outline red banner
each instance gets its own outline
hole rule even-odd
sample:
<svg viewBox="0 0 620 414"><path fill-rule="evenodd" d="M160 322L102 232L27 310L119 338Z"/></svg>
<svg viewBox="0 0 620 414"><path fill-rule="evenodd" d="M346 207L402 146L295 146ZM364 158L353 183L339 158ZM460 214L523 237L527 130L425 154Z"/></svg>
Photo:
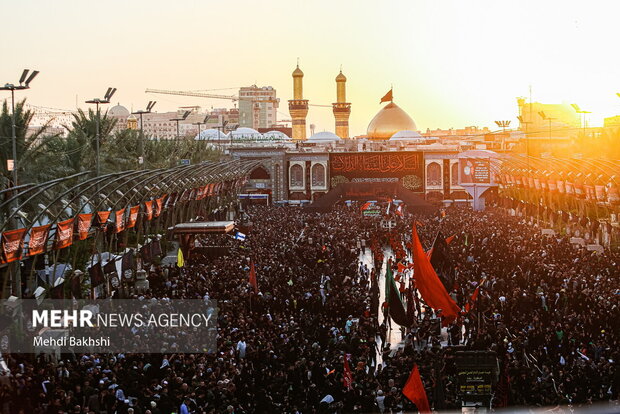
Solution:
<svg viewBox="0 0 620 414"><path fill-rule="evenodd" d="M98 222L101 228L105 228L108 220L111 213L110 211L99 211L101 212L97 212L97 214Z"/></svg>
<svg viewBox="0 0 620 414"><path fill-rule="evenodd" d="M606 198L605 186L601 185L595 185L594 191L595 189L596 200L600 202L605 202Z"/></svg>
<svg viewBox="0 0 620 414"><path fill-rule="evenodd" d="M163 202L166 196L165 195L155 200L156 205L155 216L155 217L159 217L162 212L163 208Z"/></svg>
<svg viewBox="0 0 620 414"><path fill-rule="evenodd" d="M137 220L140 207L140 205L130 207L130 211L127 223L127 228L133 228L135 225Z"/></svg>
<svg viewBox="0 0 620 414"><path fill-rule="evenodd" d="M21 229L6 231L2 235L3 263L9 263L22 258L23 243L26 229L21 227Z"/></svg>
<svg viewBox="0 0 620 414"><path fill-rule="evenodd" d="M153 213L154 213L153 209L153 205L154 201L152 200L144 203L145 207L146 217L146 219L150 221L153 217Z"/></svg>
<svg viewBox="0 0 620 414"><path fill-rule="evenodd" d="M49 231L51 224L31 228L30 239L28 245L28 255L31 256L40 254L46 251L46 244L48 237Z"/></svg>
<svg viewBox="0 0 620 414"><path fill-rule="evenodd" d="M516 176L515 179L516 185L520 187L523 186L523 181L524 181L522 177L523 176Z"/></svg>
<svg viewBox="0 0 620 414"><path fill-rule="evenodd" d="M572 182L566 181L565 184L566 194L570 195L574 195L575 193L574 186Z"/></svg>
<svg viewBox="0 0 620 414"><path fill-rule="evenodd" d="M78 240L85 240L88 236L89 231L91 227L92 220L93 214L84 214L78 214L78 229L77 236Z"/></svg>
<svg viewBox="0 0 620 414"><path fill-rule="evenodd" d="M75 218L71 218L62 222L57 223L56 234L56 244L55 248L60 249L68 247L72 244L73 240L73 227Z"/></svg>
<svg viewBox="0 0 620 414"><path fill-rule="evenodd" d="M557 186L558 192L564 194L565 192L565 182L561 180L557 180Z"/></svg>
<svg viewBox="0 0 620 414"><path fill-rule="evenodd" d="M577 198L583 198L584 196L584 190L583 185L578 183L574 183L574 192Z"/></svg>
<svg viewBox="0 0 620 414"><path fill-rule="evenodd" d="M527 177L527 186L530 188L535 188L535 182L533 177Z"/></svg>
<svg viewBox="0 0 620 414"><path fill-rule="evenodd" d="M585 185L584 186L584 190L586 199L590 201L595 201L596 199L596 197L594 187L595 186L587 184Z"/></svg>
<svg viewBox="0 0 620 414"><path fill-rule="evenodd" d="M124 223L125 208L115 212L115 229L116 233L118 233L124 230L125 222Z"/></svg>

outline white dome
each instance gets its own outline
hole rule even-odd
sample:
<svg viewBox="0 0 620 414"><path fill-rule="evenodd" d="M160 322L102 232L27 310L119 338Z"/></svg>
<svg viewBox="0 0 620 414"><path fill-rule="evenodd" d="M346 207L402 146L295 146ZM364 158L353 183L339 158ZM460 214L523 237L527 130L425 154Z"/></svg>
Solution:
<svg viewBox="0 0 620 414"><path fill-rule="evenodd" d="M216 129L208 129L200 132L200 137L196 136L194 140L210 140L208 141L217 140L224 140L228 139L228 135L225 133Z"/></svg>
<svg viewBox="0 0 620 414"><path fill-rule="evenodd" d="M340 137L335 134L331 132L325 131L321 132L316 133L310 137L308 139L306 142L311 143L327 143L331 142L340 141L341 139Z"/></svg>
<svg viewBox="0 0 620 414"><path fill-rule="evenodd" d="M263 139L263 135L259 133L259 132L252 128L246 127L240 127L230 133L232 139L242 141L251 141Z"/></svg>
<svg viewBox="0 0 620 414"><path fill-rule="evenodd" d="M120 118L123 117L127 117L130 115L130 111L125 107L119 104L117 104L117 105L110 108L107 113L108 116Z"/></svg>
<svg viewBox="0 0 620 414"><path fill-rule="evenodd" d="M418 140L423 139L425 138L421 136L419 132L415 131L408 130L405 130L397 132L391 136L390 140Z"/></svg>
<svg viewBox="0 0 620 414"><path fill-rule="evenodd" d="M260 134L258 131L252 128L246 127L240 127L233 131L232 130L233 135L239 135Z"/></svg>
<svg viewBox="0 0 620 414"><path fill-rule="evenodd" d="M264 133L263 135L265 139L280 140L290 140L291 138L281 131L274 130Z"/></svg>

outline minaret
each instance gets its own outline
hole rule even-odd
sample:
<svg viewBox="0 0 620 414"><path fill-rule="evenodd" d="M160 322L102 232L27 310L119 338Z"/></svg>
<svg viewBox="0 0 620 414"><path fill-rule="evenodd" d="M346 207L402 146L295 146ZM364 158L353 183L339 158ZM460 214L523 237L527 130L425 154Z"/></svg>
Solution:
<svg viewBox="0 0 620 414"><path fill-rule="evenodd" d="M289 100L289 110L292 121L292 138L295 140L306 140L306 118L308 111L308 100L303 99L303 73L298 66L292 74L293 78L294 95L292 100Z"/></svg>
<svg viewBox="0 0 620 414"><path fill-rule="evenodd" d="M341 70L339 74L336 78L337 92L337 102L332 104L335 121L335 133L341 138L345 139L349 138L349 118L351 111L351 103L346 102L346 79Z"/></svg>

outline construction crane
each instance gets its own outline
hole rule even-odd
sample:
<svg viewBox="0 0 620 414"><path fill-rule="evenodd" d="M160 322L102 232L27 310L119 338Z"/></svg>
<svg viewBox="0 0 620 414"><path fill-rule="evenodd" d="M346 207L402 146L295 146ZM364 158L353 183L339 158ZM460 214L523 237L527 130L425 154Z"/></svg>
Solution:
<svg viewBox="0 0 620 414"><path fill-rule="evenodd" d="M278 100L270 99L263 99L252 97L240 97L236 95L225 95L204 93L200 92L188 91L160 90L162 89L146 89L146 93L164 94L168 95L185 96L205 98L220 99L225 99L230 100L234 102L242 100L246 101L259 102L275 102ZM309 106L320 107L327 107L331 108L331 105L309 104Z"/></svg>

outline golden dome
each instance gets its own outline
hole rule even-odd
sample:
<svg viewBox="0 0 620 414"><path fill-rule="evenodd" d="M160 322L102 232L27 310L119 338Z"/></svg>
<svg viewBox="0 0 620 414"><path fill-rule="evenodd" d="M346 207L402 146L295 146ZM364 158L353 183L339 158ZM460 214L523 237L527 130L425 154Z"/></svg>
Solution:
<svg viewBox="0 0 620 414"><path fill-rule="evenodd" d="M370 122L367 129L367 136L371 139L380 139L387 140L397 132L405 130L416 131L417 127L415 123L409 115L397 105L391 101L390 103L381 109Z"/></svg>
<svg viewBox="0 0 620 414"><path fill-rule="evenodd" d="M300 69L298 65L297 67L292 74L293 77L303 77L304 75L304 74Z"/></svg>
<svg viewBox="0 0 620 414"><path fill-rule="evenodd" d="M343 74L341 70L339 74L336 78L336 82L346 82L347 80L347 78Z"/></svg>

